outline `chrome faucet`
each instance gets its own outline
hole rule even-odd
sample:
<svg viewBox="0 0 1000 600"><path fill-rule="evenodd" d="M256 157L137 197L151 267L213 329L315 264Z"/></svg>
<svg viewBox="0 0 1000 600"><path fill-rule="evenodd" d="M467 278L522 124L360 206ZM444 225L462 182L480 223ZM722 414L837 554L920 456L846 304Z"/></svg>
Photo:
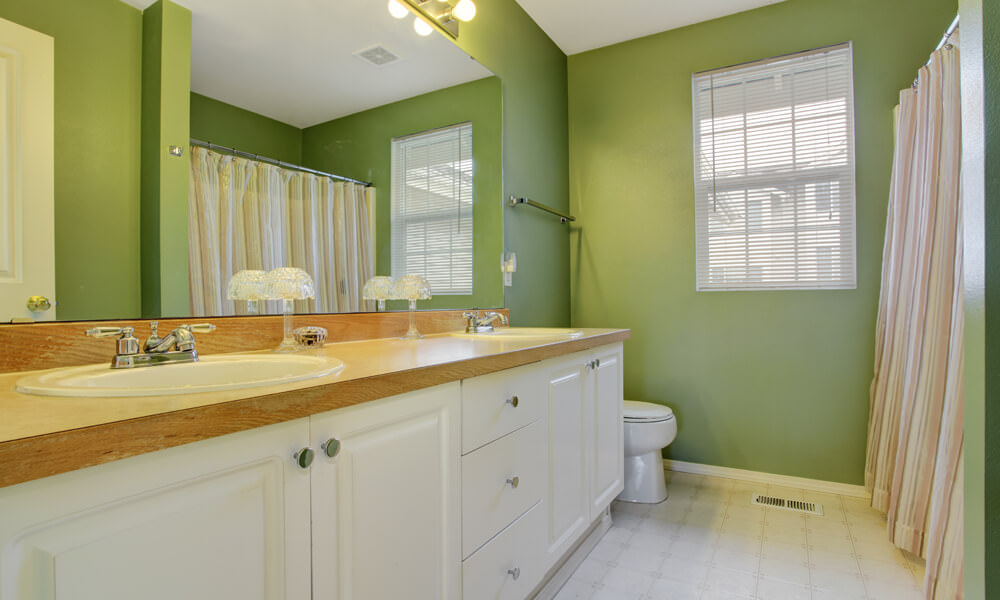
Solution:
<svg viewBox="0 0 1000 600"><path fill-rule="evenodd" d="M474 310L474 311L463 313L463 317L467 319L466 333L486 333L494 331L493 323L498 320L505 325L509 323L508 318L502 313L494 311L486 311L486 312Z"/></svg>
<svg viewBox="0 0 1000 600"><path fill-rule="evenodd" d="M163 338L158 335L158 322L153 320L150 324L150 335L142 346L143 351L140 353L140 342L134 335L134 327L96 327L85 331L86 335L100 338L118 336L116 353L111 362L111 368L117 369L142 367L173 363L196 362L198 359L193 332L211 332L217 327L209 323L187 325L180 325Z"/></svg>

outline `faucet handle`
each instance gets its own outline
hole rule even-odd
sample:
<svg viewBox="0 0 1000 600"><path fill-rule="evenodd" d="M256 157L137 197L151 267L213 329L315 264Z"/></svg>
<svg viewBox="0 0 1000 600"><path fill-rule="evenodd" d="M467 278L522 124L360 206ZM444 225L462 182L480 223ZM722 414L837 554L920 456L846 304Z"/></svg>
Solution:
<svg viewBox="0 0 1000 600"><path fill-rule="evenodd" d="M94 327L84 331L85 335L98 338L111 337L121 335L125 332L125 329L129 329L131 334L132 328L112 327Z"/></svg>
<svg viewBox="0 0 1000 600"><path fill-rule="evenodd" d="M86 335L99 338L119 336L117 343L117 355L130 355L139 353L139 341L134 335L134 327L95 327L85 331Z"/></svg>

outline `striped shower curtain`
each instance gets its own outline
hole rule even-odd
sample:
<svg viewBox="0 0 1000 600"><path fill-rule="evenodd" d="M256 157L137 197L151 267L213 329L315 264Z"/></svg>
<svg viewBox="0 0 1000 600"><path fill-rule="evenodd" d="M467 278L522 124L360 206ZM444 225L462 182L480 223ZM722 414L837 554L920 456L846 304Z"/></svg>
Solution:
<svg viewBox="0 0 1000 600"><path fill-rule="evenodd" d="M882 270L882 279L876 336L875 375L872 383L865 484L872 495L872 506L887 513L889 537L895 545L927 559L925 590L928 599L955 599L963 597L962 539L963 349L962 235L959 180L961 144L958 49L948 46L934 52L928 65L921 69L916 86L901 92Z"/></svg>
<svg viewBox="0 0 1000 600"><path fill-rule="evenodd" d="M192 316L249 314L247 302L228 300L226 294L228 283L234 273L246 269L268 270L284 266L301 268L313 276L316 299L296 301L295 312L350 312L374 310L373 302L361 299L362 283L375 274L374 226L375 188L351 183L220 153L199 147L192 147L189 198L189 263ZM269 302L266 312L281 312L277 302Z"/></svg>

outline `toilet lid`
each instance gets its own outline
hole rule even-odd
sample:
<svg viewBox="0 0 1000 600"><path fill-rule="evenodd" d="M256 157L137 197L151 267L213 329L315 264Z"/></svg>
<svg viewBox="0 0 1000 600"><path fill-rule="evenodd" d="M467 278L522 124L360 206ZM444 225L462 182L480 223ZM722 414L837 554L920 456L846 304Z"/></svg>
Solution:
<svg viewBox="0 0 1000 600"><path fill-rule="evenodd" d="M645 402L624 400L624 420L630 422L652 422L668 420L674 417L672 410L668 407L663 405Z"/></svg>

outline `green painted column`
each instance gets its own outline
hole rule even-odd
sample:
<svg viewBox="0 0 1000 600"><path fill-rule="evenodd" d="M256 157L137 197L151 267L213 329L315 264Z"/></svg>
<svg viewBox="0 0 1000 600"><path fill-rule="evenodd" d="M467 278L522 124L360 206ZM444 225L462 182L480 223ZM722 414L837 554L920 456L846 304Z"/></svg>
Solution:
<svg viewBox="0 0 1000 600"><path fill-rule="evenodd" d="M160 0L143 12L141 186L140 221L142 315L150 318L188 315L189 307L187 218L189 166L188 154L190 98L191 42L191 14L189 10L166 0ZM183 156L175 156L170 153L171 146L182 148Z"/></svg>

